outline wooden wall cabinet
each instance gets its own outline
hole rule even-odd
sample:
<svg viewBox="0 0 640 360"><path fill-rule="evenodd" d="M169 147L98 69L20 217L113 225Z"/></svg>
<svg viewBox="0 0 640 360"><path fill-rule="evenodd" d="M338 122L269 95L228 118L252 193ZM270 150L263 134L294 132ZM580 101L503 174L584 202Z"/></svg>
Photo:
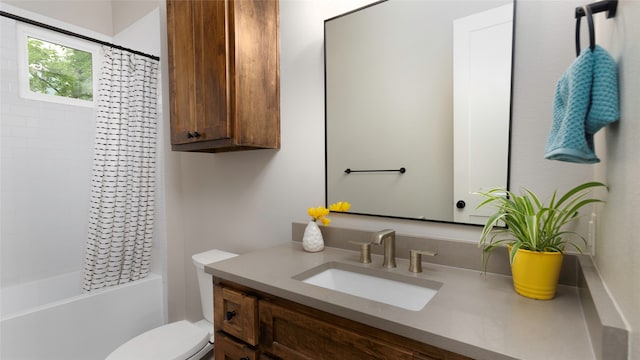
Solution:
<svg viewBox="0 0 640 360"><path fill-rule="evenodd" d="M168 55L170 91L172 149L178 151L216 152L258 149L276 149L280 147L279 37L279 0L167 0Z"/></svg>
<svg viewBox="0 0 640 360"><path fill-rule="evenodd" d="M215 317L214 321L216 330L215 341L216 346L215 355L216 360L245 358L300 360L355 360L368 359L391 360L470 360L470 358L426 344L365 325L293 302L257 292L251 289L234 284L218 282L214 288ZM256 344L251 344L241 338L247 338L245 331L232 330L242 335L231 338L226 326L228 322L233 322L236 315L244 320L235 323L245 322L249 324L246 333L255 334ZM245 319L258 317L259 327L253 326L251 321ZM229 309L237 314L227 320L226 314ZM239 305L246 301L250 302L248 306ZM254 299L257 303L257 308L252 307ZM221 343L224 349L219 351ZM232 357L228 354L238 354Z"/></svg>

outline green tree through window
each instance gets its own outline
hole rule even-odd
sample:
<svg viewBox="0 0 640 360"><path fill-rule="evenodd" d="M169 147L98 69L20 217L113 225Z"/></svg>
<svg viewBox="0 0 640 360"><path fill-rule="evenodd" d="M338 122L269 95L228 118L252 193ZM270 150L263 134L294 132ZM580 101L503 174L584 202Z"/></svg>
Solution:
<svg viewBox="0 0 640 360"><path fill-rule="evenodd" d="M33 38L28 36L28 52L29 86L31 91L46 94L84 100L93 101L92 53Z"/></svg>

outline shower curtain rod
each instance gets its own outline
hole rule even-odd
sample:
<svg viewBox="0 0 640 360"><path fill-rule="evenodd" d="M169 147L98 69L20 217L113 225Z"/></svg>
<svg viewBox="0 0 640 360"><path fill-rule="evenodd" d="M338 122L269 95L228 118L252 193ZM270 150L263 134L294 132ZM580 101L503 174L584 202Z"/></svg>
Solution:
<svg viewBox="0 0 640 360"><path fill-rule="evenodd" d="M137 55L143 56L154 60L159 61L160 59L159 57L134 50L110 43L90 37L76 33L60 28L49 25L26 18L9 13L4 11L0 11L1 16L9 18L32 25L36 26L60 33L96 43L114 48L121 50L127 51Z"/></svg>

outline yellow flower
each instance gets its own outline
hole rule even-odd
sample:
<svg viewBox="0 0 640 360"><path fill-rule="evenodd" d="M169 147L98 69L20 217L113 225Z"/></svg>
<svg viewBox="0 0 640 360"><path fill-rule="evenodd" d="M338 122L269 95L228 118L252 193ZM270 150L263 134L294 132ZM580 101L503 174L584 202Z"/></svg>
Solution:
<svg viewBox="0 0 640 360"><path fill-rule="evenodd" d="M329 214L329 209L328 209L324 207L312 207L308 209L308 213L314 221L321 219Z"/></svg>
<svg viewBox="0 0 640 360"><path fill-rule="evenodd" d="M319 220L324 226L328 226L331 221L327 216L329 215L330 211L339 212L344 212L350 210L351 204L345 201L342 202L338 202L330 205L328 209L324 207L312 207L308 208L308 213L311 218L315 222Z"/></svg>
<svg viewBox="0 0 640 360"><path fill-rule="evenodd" d="M332 211L337 212L344 212L349 210L351 206L351 204L345 201L341 201L330 205L329 209Z"/></svg>

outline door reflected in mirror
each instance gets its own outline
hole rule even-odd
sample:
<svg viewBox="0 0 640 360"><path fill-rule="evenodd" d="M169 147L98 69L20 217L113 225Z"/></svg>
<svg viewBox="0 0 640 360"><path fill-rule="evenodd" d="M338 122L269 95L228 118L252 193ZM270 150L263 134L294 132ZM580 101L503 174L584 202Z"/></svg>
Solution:
<svg viewBox="0 0 640 360"><path fill-rule="evenodd" d="M326 177L326 203L347 200L353 205L349 213L400 218L483 225L487 216L476 209L480 197L471 193L494 187L508 187L509 132L512 76L513 1L458 1L388 0L371 5L325 21Z"/></svg>

